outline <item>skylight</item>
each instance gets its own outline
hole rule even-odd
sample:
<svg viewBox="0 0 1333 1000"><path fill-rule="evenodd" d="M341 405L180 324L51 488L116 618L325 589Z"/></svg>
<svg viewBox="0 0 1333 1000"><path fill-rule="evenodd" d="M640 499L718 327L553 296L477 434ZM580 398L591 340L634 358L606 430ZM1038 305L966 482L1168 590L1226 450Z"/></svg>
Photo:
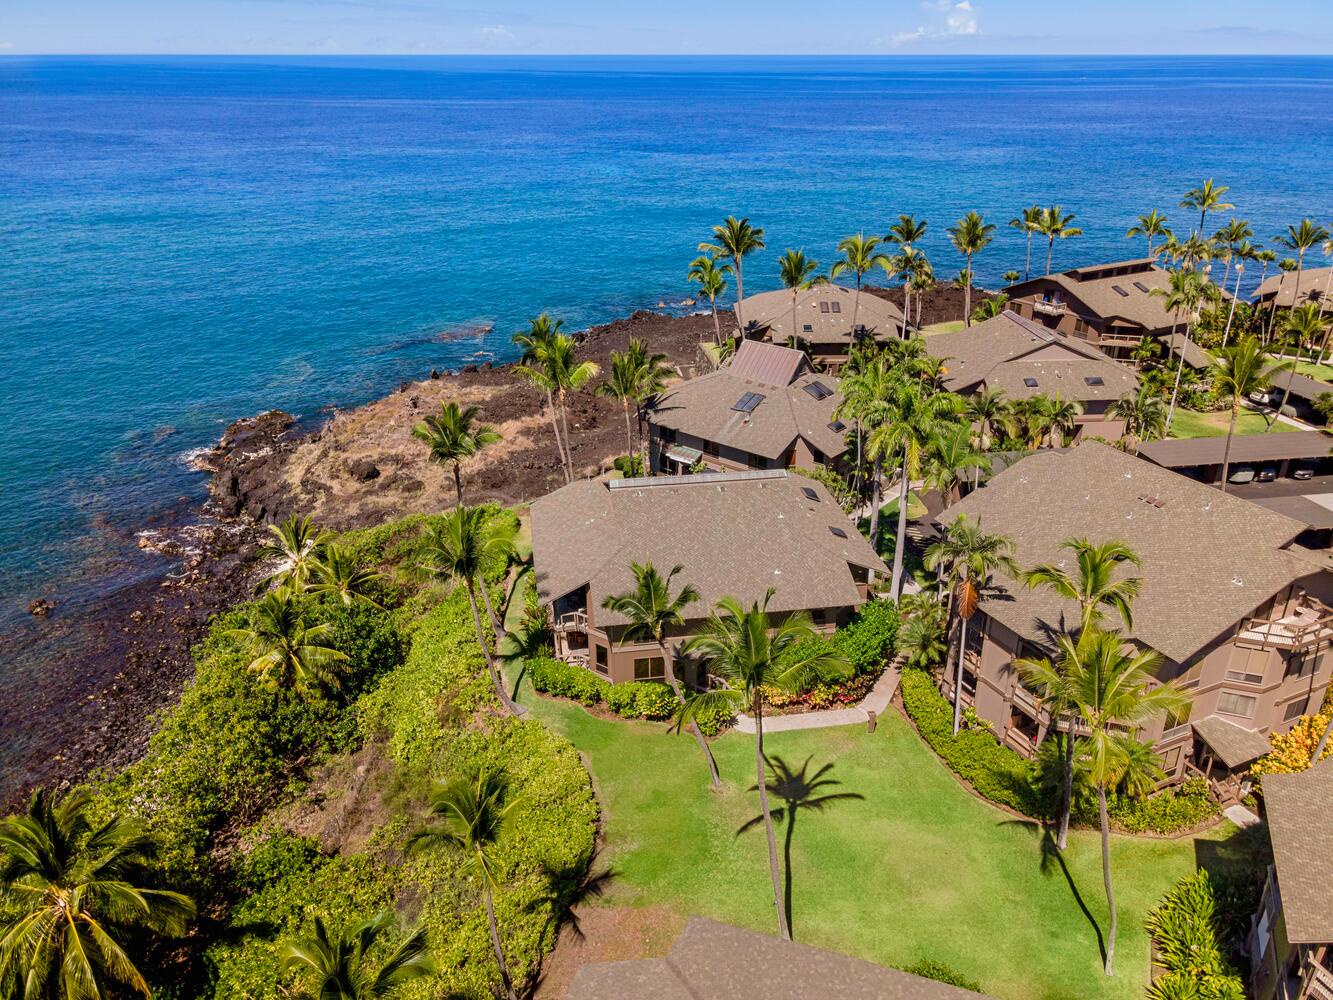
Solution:
<svg viewBox="0 0 1333 1000"><path fill-rule="evenodd" d="M810 500L818 502L820 498L815 490L809 487L801 487L803 494Z"/></svg>
<svg viewBox="0 0 1333 1000"><path fill-rule="evenodd" d="M813 325L808 323L803 325L803 332L809 333L813 331Z"/></svg>
<svg viewBox="0 0 1333 1000"><path fill-rule="evenodd" d="M1134 281L1134 287L1141 291L1145 293L1150 293L1150 288L1141 281Z"/></svg>
<svg viewBox="0 0 1333 1000"><path fill-rule="evenodd" d="M1028 377L1023 380L1026 387L1033 388L1038 388L1038 381L1036 378Z"/></svg>
<svg viewBox="0 0 1333 1000"><path fill-rule="evenodd" d="M766 397L762 394L751 392L747 392L733 405L732 410L750 414Z"/></svg>
<svg viewBox="0 0 1333 1000"><path fill-rule="evenodd" d="M836 433L842 433L846 428L846 424L840 420L836 420L828 425L829 429Z"/></svg>
<svg viewBox="0 0 1333 1000"><path fill-rule="evenodd" d="M1117 294L1123 297L1129 297L1129 292L1120 285L1116 284L1111 287Z"/></svg>
<svg viewBox="0 0 1333 1000"><path fill-rule="evenodd" d="M837 301L830 302L831 312L836 313L840 313L841 311L840 305L842 305Z"/></svg>
<svg viewBox="0 0 1333 1000"><path fill-rule="evenodd" d="M848 538L847 533L841 528L834 526L829 526L829 531L837 537L845 539Z"/></svg>
<svg viewBox="0 0 1333 1000"><path fill-rule="evenodd" d="M830 303L826 301L821 301L819 304L819 309L821 313L826 313L830 312Z"/></svg>
<svg viewBox="0 0 1333 1000"><path fill-rule="evenodd" d="M831 389L830 389L820 381L816 380L801 387L816 400L822 400L827 398L833 394Z"/></svg>
<svg viewBox="0 0 1333 1000"><path fill-rule="evenodd" d="M1102 386L1105 384L1102 376L1086 376L1084 379L1086 385L1091 386Z"/></svg>

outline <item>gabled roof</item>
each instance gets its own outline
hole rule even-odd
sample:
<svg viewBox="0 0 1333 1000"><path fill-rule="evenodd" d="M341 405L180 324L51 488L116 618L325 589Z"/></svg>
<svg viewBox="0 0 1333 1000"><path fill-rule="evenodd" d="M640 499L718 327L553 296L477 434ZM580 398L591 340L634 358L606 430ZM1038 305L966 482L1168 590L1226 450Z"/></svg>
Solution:
<svg viewBox="0 0 1333 1000"><path fill-rule="evenodd" d="M1214 752L1219 760L1230 770L1250 763L1271 752L1272 747L1267 737L1253 730L1246 729L1215 714L1192 722L1193 730Z"/></svg>
<svg viewBox="0 0 1333 1000"><path fill-rule="evenodd" d="M1167 289L1170 284L1170 272L1155 265L1153 261L1145 258L1073 269L1069 271L1041 276L1017 283L1006 289L1010 299L1016 299L1041 292L1054 285L1066 293L1066 297L1082 303L1088 311L1104 321L1118 320L1141 327L1148 331L1165 331L1173 325L1173 316L1164 308L1164 298L1152 294L1152 289Z"/></svg>
<svg viewBox="0 0 1333 1000"><path fill-rule="evenodd" d="M987 485L942 512L935 520L944 524L961 514L980 519L985 530L1010 536L1015 543L1017 561L1023 570L1045 562L1072 566L1072 558L1059 544L1070 537L1085 537L1095 542L1118 540L1126 543L1141 557L1142 588L1134 604L1134 639L1183 664L1289 584L1318 571L1312 563L1285 549L1306 527L1300 523L1094 441L1062 452L1043 451L1021 460L990 479ZM1049 646L1051 632L1077 620L1077 608L1042 588L1032 589L1000 577L995 594L983 601L982 609L1026 639Z"/></svg>
<svg viewBox="0 0 1333 1000"><path fill-rule="evenodd" d="M1322 301L1329 306L1333 306L1333 292L1330 288L1330 278L1333 274L1333 267L1305 268L1300 272L1299 301L1297 297L1297 278L1295 273L1280 272L1266 278L1255 291L1254 297L1259 300L1275 300L1280 307L1291 307L1296 304L1311 302L1318 304Z"/></svg>
<svg viewBox="0 0 1333 1000"><path fill-rule="evenodd" d="M1288 941L1300 944L1333 943L1333 819L1333 759L1326 758L1318 764L1299 774L1263 774L1261 781Z"/></svg>
<svg viewBox="0 0 1333 1000"><path fill-rule="evenodd" d="M1290 396L1313 402L1317 400L1324 394L1333 391L1333 385L1298 373L1288 375L1279 375L1273 388L1280 394L1290 384Z"/></svg>
<svg viewBox="0 0 1333 1000"><path fill-rule="evenodd" d="M951 391L966 393L984 383L987 388L1003 390L1009 398L1027 398L1038 394L1055 395L1058 391L1063 398L1080 401L1117 399L1137 386L1133 372L1107 357L1098 348L1058 333L1007 310L997 316L955 333L937 334L925 338L925 347L932 356L946 360L945 386ZM1029 379L1037 381L1036 387L1026 384Z"/></svg>
<svg viewBox="0 0 1333 1000"><path fill-rule="evenodd" d="M855 290L833 284L823 284L797 292L795 308L795 327L793 331L793 307L791 291L785 289L758 293L745 298L741 308L748 332L762 332L771 341L785 343L792 334L811 343L852 343L854 322L866 328L866 337L878 340L897 339L901 334L903 316L901 310L890 301L865 291L860 295L858 307Z"/></svg>
<svg viewBox="0 0 1333 1000"><path fill-rule="evenodd" d="M808 1000L836 997L840 1000L986 1000L983 995L854 958L696 917L690 919L667 957L584 965L578 970L566 994L567 1000Z"/></svg>
<svg viewBox="0 0 1333 1000"><path fill-rule="evenodd" d="M1333 435L1320 430L1266 434L1236 435L1232 439L1229 459L1231 463L1255 462L1324 457L1333 449ZM1186 439L1165 439L1142 443L1139 450L1141 457L1166 468L1179 468L1222 463L1227 443L1224 437Z"/></svg>
<svg viewBox="0 0 1333 1000"><path fill-rule="evenodd" d="M757 341L743 341L734 359L726 367L668 388L654 400L647 414L651 423L772 460L782 457L799 436L830 459L846 451L846 428L838 429L833 413L842 400L836 378L812 372L802 352ZM748 393L763 397L743 410L735 407Z"/></svg>
<svg viewBox="0 0 1333 1000"><path fill-rule="evenodd" d="M572 483L534 502L530 510L538 594L546 603L588 584L590 605L599 624L624 624L624 619L600 607L607 595L622 593L634 586L630 562L651 562L664 572L677 565L683 566L679 580L696 586L702 595L687 614L703 618L720 597L732 596L746 603L762 601L769 586L776 589L769 609L776 611L855 606L861 603L850 565L884 574L885 566L822 485L804 477L778 471L614 480L589 480Z"/></svg>

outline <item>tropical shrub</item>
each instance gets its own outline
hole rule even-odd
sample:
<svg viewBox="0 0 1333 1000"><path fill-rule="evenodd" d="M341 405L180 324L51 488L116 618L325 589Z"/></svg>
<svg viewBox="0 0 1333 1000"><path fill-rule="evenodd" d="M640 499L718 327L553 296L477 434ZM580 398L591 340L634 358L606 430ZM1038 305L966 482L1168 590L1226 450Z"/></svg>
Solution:
<svg viewBox="0 0 1333 1000"><path fill-rule="evenodd" d="M1168 834L1195 827L1217 814L1217 804L1210 793L1207 780L1201 777L1191 777L1181 784L1141 798L1116 794L1108 799L1108 812L1114 828L1130 833L1154 832ZM1093 826L1097 821L1095 810L1090 808L1085 815L1081 812L1076 815L1077 822Z"/></svg>
<svg viewBox="0 0 1333 1000"><path fill-rule="evenodd" d="M585 668L548 657L538 657L527 660L527 672L535 689L544 693L577 701L586 706L603 704L611 711L625 718L665 719L674 715L677 705L674 695L665 684L637 681L613 684L597 676Z"/></svg>
<svg viewBox="0 0 1333 1000"><path fill-rule="evenodd" d="M1213 881L1207 871L1200 870L1180 880L1147 918L1146 925L1154 943L1159 961L1168 971L1149 986L1146 994L1149 1000L1243 1000L1245 993L1243 982L1225 958L1225 944L1219 932L1218 900Z"/></svg>
<svg viewBox="0 0 1333 1000"><path fill-rule="evenodd" d="M617 456L613 461L613 467L627 478L639 477L644 475L642 457L638 454Z"/></svg>
<svg viewBox="0 0 1333 1000"><path fill-rule="evenodd" d="M792 467L787 471L819 482L827 488L835 501L846 513L852 513L860 503L860 499L847 482L839 473L821 466L813 469Z"/></svg>
<svg viewBox="0 0 1333 1000"><path fill-rule="evenodd" d="M833 649L849 660L857 674L878 671L892 654L899 625L899 614L895 603L883 600L872 600L863 605L848 624L837 630L831 640Z"/></svg>
<svg viewBox="0 0 1333 1000"><path fill-rule="evenodd" d="M931 959L924 959L904 968L901 971L924 978L979 993L983 992L980 983L966 977L942 962Z"/></svg>
<svg viewBox="0 0 1333 1000"><path fill-rule="evenodd" d="M735 713L729 708L723 705L711 705L702 707L693 713L692 718L702 734L708 737L714 737L732 726L735 722Z"/></svg>
<svg viewBox="0 0 1333 1000"><path fill-rule="evenodd" d="M1274 751L1255 762L1250 769L1252 775L1283 773L1296 773L1308 769L1320 739L1333 720L1333 688L1329 689L1320 712L1316 715L1300 717L1286 733L1273 735L1269 738ZM1329 740L1323 755L1324 760L1333 757L1333 739Z"/></svg>

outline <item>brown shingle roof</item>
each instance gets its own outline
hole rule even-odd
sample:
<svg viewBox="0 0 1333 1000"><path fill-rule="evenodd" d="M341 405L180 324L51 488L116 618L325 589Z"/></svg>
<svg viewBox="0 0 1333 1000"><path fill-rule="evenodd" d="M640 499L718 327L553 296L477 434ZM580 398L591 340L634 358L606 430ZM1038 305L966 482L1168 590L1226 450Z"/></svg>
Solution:
<svg viewBox="0 0 1333 1000"><path fill-rule="evenodd" d="M1020 461L992 478L989 484L942 512L936 520L944 524L961 514L980 519L985 530L1011 536L1021 568L1049 562L1070 564L1071 556L1059 546L1068 537L1125 541L1141 557L1143 586L1134 604L1134 638L1178 662L1185 662L1287 585L1316 571L1310 563L1283 549L1304 529L1304 525L1099 443L1089 442L1064 452L1041 452ZM1001 593L984 601L982 609L1027 639L1048 644L1050 631L1076 619L1076 608L1042 588L1030 590L1014 582L999 579Z"/></svg>
<svg viewBox="0 0 1333 1000"><path fill-rule="evenodd" d="M904 319L897 305L863 290L857 313L855 291L839 285L823 284L797 292L795 335L811 343L851 342L853 335L853 316L856 312L856 322L866 327L867 335L879 341L899 337ZM742 309L747 328L765 332L769 340L785 342L792 333L792 296L789 290L776 290L745 297Z"/></svg>
<svg viewBox="0 0 1333 1000"><path fill-rule="evenodd" d="M1012 300L1024 297L1054 284L1066 293L1066 297L1081 303L1094 315L1104 320L1119 319L1142 327L1148 331L1164 331L1172 326L1173 318L1163 305L1164 299L1151 293L1151 289L1164 289L1170 286L1170 272L1157 266L1149 258L1074 269L1066 272L1047 275L1020 282L1006 289ZM1109 273L1116 270L1127 272L1119 274Z"/></svg>
<svg viewBox="0 0 1333 1000"><path fill-rule="evenodd" d="M724 595L746 602L762 601L769 586L777 590L769 608L778 611L855 606L862 603L849 565L884 573L886 567L820 483L780 471L720 474L623 480L591 480L572 483L532 503L531 518L537 589L543 601L549 601L589 584L589 608L600 608L605 596L627 591L633 584L630 562L651 562L664 572L677 564L684 568L679 579L697 587L702 596L689 613L700 618ZM605 610L593 612L599 625L623 624L625 620Z"/></svg>
<svg viewBox="0 0 1333 1000"><path fill-rule="evenodd" d="M983 995L834 953L696 917L691 919L666 958L591 964L579 968L566 995L567 1000L811 1000L836 997L840 1000L983 1000Z"/></svg>
<svg viewBox="0 0 1333 1000"><path fill-rule="evenodd" d="M1303 268L1300 277L1300 304L1312 302L1318 305L1322 299L1327 306L1333 306L1333 293L1329 287L1330 278L1333 274L1333 267ZM1266 278L1256 290L1254 297L1259 300L1276 297L1277 304L1281 307L1291 307L1297 302L1297 282L1295 272L1287 274L1280 272Z"/></svg>
<svg viewBox="0 0 1333 1000"><path fill-rule="evenodd" d="M1328 455L1333 443L1333 436L1322 431L1294 431L1284 433L1241 435L1234 436L1231 445L1230 462L1237 463L1271 461L1305 458L1321 458ZM1166 439L1144 443L1140 447L1140 456L1156 464L1170 469L1222 463L1226 443L1225 437L1187 439Z"/></svg>
<svg viewBox="0 0 1333 1000"><path fill-rule="evenodd" d="M1288 375L1279 375L1270 392L1276 392L1275 403L1281 398L1281 393L1290 384L1290 396L1294 398L1301 398L1311 402L1318 400L1324 393L1333 392L1333 385L1298 373L1292 373Z"/></svg>
<svg viewBox="0 0 1333 1000"><path fill-rule="evenodd" d="M1333 942L1333 774L1333 759L1327 759L1299 774L1265 774L1261 780L1288 940L1294 943L1309 944Z"/></svg>
<svg viewBox="0 0 1333 1000"><path fill-rule="evenodd" d="M1226 767L1232 769L1251 763L1271 751L1272 747L1267 738L1258 732L1244 728L1216 715L1193 721L1192 726L1195 733L1202 738Z"/></svg>
<svg viewBox="0 0 1333 1000"><path fill-rule="evenodd" d="M748 341L742 344L735 360L725 368L672 386L656 399L648 412L650 423L770 459L779 459L800 436L830 459L846 451L846 432L832 429L834 411L841 402L836 378L811 372L806 366L789 384L776 381L791 365L790 359L762 356L750 348L793 354L804 360L802 353L773 345ZM736 410L733 406L747 393L760 393L764 398L749 413ZM817 382L832 394L805 391ZM746 377L745 372L756 372L760 377ZM743 362L738 371L736 361Z"/></svg>

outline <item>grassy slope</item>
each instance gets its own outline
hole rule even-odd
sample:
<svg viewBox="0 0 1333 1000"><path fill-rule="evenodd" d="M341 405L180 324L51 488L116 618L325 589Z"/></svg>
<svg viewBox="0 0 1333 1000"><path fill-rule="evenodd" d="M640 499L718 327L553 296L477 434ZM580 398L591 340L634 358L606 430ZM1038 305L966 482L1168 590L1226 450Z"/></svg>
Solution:
<svg viewBox="0 0 1333 1000"><path fill-rule="evenodd" d="M1196 840L1113 839L1120 917L1116 977L1102 975L1097 932L1083 912L1058 864L1044 872L1039 832L967 794L896 713L889 713L873 736L856 727L775 735L766 742L770 753L797 767L810 756L814 767L833 762L832 776L865 800L834 803L825 813L800 815L794 846L794 926L798 940L887 964L906 965L928 956L946 962L1000 998L1140 997L1146 979L1149 950L1142 917L1175 880L1196 867ZM692 740L664 734L662 725L598 720L575 705L541 699L524 690L535 716L574 742L591 766L604 812L608 861L616 873L611 903L657 903L769 932L775 931L762 828L736 836L737 827L755 814L753 741L734 733L714 743L727 789L714 796ZM1096 922L1106 923L1097 834L1075 832L1066 859L1072 880ZM1208 855L1233 829L1227 824L1200 838L1200 855Z"/></svg>
<svg viewBox="0 0 1333 1000"><path fill-rule="evenodd" d="M1181 409L1176 412L1172 422L1171 437L1178 438L1225 437L1230 416L1229 410L1204 413ZM1267 422L1263 414L1242 411L1237 422L1236 434L1257 434L1266 431ZM1295 431L1301 429L1279 421L1273 430L1279 432Z"/></svg>
<svg viewBox="0 0 1333 1000"><path fill-rule="evenodd" d="M927 336L934 334L959 332L965 328L963 320L947 321L925 326L920 329L921 334Z"/></svg>

